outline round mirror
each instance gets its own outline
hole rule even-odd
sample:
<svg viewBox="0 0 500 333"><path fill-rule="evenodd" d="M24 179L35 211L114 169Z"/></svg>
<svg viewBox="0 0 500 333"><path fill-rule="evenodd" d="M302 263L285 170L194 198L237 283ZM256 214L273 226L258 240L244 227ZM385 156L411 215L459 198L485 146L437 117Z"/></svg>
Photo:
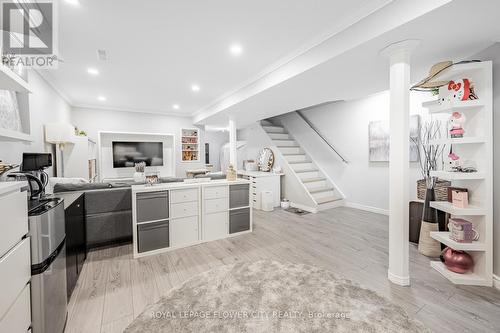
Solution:
<svg viewBox="0 0 500 333"><path fill-rule="evenodd" d="M259 157L258 162L260 171L269 172L272 170L274 163L274 155L273 151L269 148L265 148L259 153Z"/></svg>

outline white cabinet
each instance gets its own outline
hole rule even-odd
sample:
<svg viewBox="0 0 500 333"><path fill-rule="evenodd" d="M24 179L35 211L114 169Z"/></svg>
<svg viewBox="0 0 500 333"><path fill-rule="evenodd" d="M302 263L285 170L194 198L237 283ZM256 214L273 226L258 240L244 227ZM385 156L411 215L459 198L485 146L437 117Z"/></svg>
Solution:
<svg viewBox="0 0 500 333"><path fill-rule="evenodd" d="M229 228L228 225L228 211L223 212L208 214L204 215L203 232L203 239L207 241L215 240L227 237Z"/></svg>
<svg viewBox="0 0 500 333"><path fill-rule="evenodd" d="M2 215L0 221L0 332L27 332L31 324L29 281L31 276L30 237L25 237L28 231L27 198L27 193L20 190L27 186L27 182L5 182L0 184L0 211Z"/></svg>
<svg viewBox="0 0 500 333"><path fill-rule="evenodd" d="M94 181L97 177L96 162L97 155L95 142L89 138L84 136L73 136L70 143L66 144L63 151L64 177L75 178L83 178L90 181Z"/></svg>
<svg viewBox="0 0 500 333"><path fill-rule="evenodd" d="M198 216L193 216L184 218L174 219L170 222L170 246L174 247L178 247L193 244L197 242L199 238Z"/></svg>
<svg viewBox="0 0 500 333"><path fill-rule="evenodd" d="M17 243L19 242L24 235L28 233L27 212L27 193L25 192L16 191L2 196L0 196L0 211L2 215L0 219L0 256L5 253Z"/></svg>
<svg viewBox="0 0 500 333"><path fill-rule="evenodd" d="M261 210L261 193L264 191L271 191L273 194L273 207L280 207L281 195L281 178L284 174L277 174L266 172L261 172L257 171L253 172L243 171L238 171L244 178L251 181L251 199L253 204L253 208Z"/></svg>

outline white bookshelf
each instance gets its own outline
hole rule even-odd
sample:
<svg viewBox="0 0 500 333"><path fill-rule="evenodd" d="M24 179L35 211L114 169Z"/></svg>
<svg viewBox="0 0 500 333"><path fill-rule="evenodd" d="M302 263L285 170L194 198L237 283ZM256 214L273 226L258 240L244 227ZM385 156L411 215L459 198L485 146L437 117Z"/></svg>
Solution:
<svg viewBox="0 0 500 333"><path fill-rule="evenodd" d="M487 286L492 286L493 278L493 134L492 62L484 62L455 65L442 73L434 80L459 80L467 77L474 86L478 99L460 102L440 104L435 101L423 103L423 107L427 108L431 114L448 114L456 111L464 113L467 118L464 128L465 133L463 138L445 138L434 140L431 144L447 145L445 152L449 151L450 144L462 161L473 161L477 166L478 173L449 172L442 169L432 172L432 176L451 181L453 186L468 188L470 205L466 208L458 208L448 202L432 201L431 206L452 216L461 217L472 222L475 228L480 234L479 240L471 243L462 243L456 242L449 238L449 232L432 232L431 237L451 248L465 251L471 255L474 261L474 266L471 272L460 274L449 271L441 261L432 261L431 266L450 281L455 284Z"/></svg>
<svg viewBox="0 0 500 333"><path fill-rule="evenodd" d="M181 128L181 152L182 162L200 162L200 146L199 129L195 128Z"/></svg>

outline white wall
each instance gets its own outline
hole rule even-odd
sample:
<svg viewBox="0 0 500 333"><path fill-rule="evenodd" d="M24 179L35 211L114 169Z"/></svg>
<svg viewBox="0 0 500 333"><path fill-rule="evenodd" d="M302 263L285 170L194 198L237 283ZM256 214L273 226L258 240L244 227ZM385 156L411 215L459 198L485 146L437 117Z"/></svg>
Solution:
<svg viewBox="0 0 500 333"><path fill-rule="evenodd" d="M129 178L135 171L134 167L126 168L113 168L113 156L112 141L128 141L151 142L162 142L163 146L163 166L154 166L146 167L146 172L151 171L159 172L161 177L175 177L175 166L176 168L174 138L172 135L151 135L124 133L102 133L99 142L101 147L99 157L98 155L99 171L99 179L103 180L117 178Z"/></svg>
<svg viewBox="0 0 500 333"><path fill-rule="evenodd" d="M44 124L49 123L58 122L71 123L71 109L69 105L37 72L30 71L29 82L33 92L29 96L30 120L30 125L33 142L8 142L0 140L0 160L9 163L20 163L21 161L23 152L52 152L52 145L44 143ZM52 174L52 170L48 169L49 174Z"/></svg>
<svg viewBox="0 0 500 333"><path fill-rule="evenodd" d="M368 129L369 122L380 120L389 121L389 92L385 91L365 98L351 101L324 104L304 110L303 113L339 152L350 162L346 165L325 143L317 141L318 137L311 134L307 125L303 131L295 131L291 133L306 151L329 176L344 194L347 203L380 212L388 212L389 204L389 162L369 162ZM426 110L421 107L422 102L432 98L430 94L420 93L412 93L410 100L410 114L421 114L421 121L425 121L427 114ZM417 163L411 163L410 198L416 198L416 181L421 178ZM287 116L278 117L285 121Z"/></svg>
<svg viewBox="0 0 500 333"><path fill-rule="evenodd" d="M194 128L190 117L179 117L142 113L104 110L92 109L74 108L72 112L72 123L80 129L86 131L89 136L97 141L99 131L129 132L140 133L152 133L171 134L175 135L176 177L185 177L185 170L190 169L198 169L204 167L204 131L200 131L200 144L201 155L200 162L181 162L180 139L180 129L184 127L189 128Z"/></svg>
<svg viewBox="0 0 500 333"><path fill-rule="evenodd" d="M209 161L213 166L213 171L216 172L221 171L225 172L227 170L221 170L220 155L221 149L223 145L229 141L229 131L205 131L204 141L209 143ZM205 155L202 155L203 163L205 160Z"/></svg>
<svg viewBox="0 0 500 333"><path fill-rule="evenodd" d="M494 234L493 238L494 246L494 254L493 258L494 262L494 273L497 277L498 286L500 289L500 176L497 174L500 167L500 43L497 43L492 46L471 57L471 59L490 60L493 62L493 95L494 111L493 109L494 125L493 131L494 139L494 144L493 148L494 152L494 200L493 204L494 210Z"/></svg>

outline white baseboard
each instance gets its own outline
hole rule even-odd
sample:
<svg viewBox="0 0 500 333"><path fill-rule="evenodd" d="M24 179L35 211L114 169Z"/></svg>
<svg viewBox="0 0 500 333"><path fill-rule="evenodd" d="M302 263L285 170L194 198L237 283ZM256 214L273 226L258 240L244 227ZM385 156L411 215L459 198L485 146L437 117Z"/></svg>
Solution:
<svg viewBox="0 0 500 333"><path fill-rule="evenodd" d="M387 215L388 217L389 213L389 210L384 209L370 206L360 204L352 202L345 202L345 206L348 207L356 209L362 210L379 214Z"/></svg>
<svg viewBox="0 0 500 333"><path fill-rule="evenodd" d="M495 288L500 290L500 276L493 274L493 285Z"/></svg>
<svg viewBox="0 0 500 333"><path fill-rule="evenodd" d="M317 208L315 208L292 202L291 201L290 206L296 208L306 211L307 211L311 213L316 213L318 212Z"/></svg>
<svg viewBox="0 0 500 333"><path fill-rule="evenodd" d="M402 277L394 274L388 271L388 279L393 283L402 286L409 286L410 284L410 280L409 276L405 277Z"/></svg>

